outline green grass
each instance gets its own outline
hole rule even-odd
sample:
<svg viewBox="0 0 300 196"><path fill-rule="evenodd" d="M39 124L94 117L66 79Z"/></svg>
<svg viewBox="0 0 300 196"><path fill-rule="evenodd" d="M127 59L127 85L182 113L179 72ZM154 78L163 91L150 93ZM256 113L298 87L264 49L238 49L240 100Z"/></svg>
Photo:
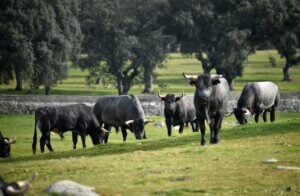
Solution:
<svg viewBox="0 0 300 196"><path fill-rule="evenodd" d="M300 167L300 113L277 113L277 121L273 123L264 123L260 121L257 125L252 119L250 124L245 126L235 125L236 121L233 116L224 119L221 137L221 143L217 145L208 145L204 147L199 147L200 133L193 133L191 128L186 128L181 136L178 131L174 131L172 137L167 137L166 128L156 128L152 123L146 127L148 140L136 141L133 134L129 133L127 142L123 143L121 134L112 133L108 145L93 146L88 138L88 149L82 149L80 139L77 145L78 150L72 150L71 133L65 134L65 140L61 141L57 135L52 135L52 146L56 152L32 155L31 147L34 119L32 115L0 115L0 129L4 135L11 137L17 136L18 142L12 146L12 158L0 160L0 173L3 178L9 181L26 178L34 172L40 173L27 195L44 195L43 191L50 183L67 179L95 187L97 192L103 195L201 195L205 194L212 195L279 195L283 194L294 195L300 194L300 171L278 170L279 165ZM273 164L265 164L261 161L276 157L280 162ZM150 117L156 120L163 120L163 117Z"/></svg>
<svg viewBox="0 0 300 196"><path fill-rule="evenodd" d="M292 73L293 81L287 82L282 81L283 78L282 69L285 63L284 59L280 58L279 54L275 50L269 51L257 51L256 54L250 55L248 59L244 63L244 73L242 77L237 77L235 81L235 90L240 91L247 82L269 80L278 84L280 90L292 92L299 91L300 87L300 66L297 65L292 68ZM158 75L154 83L154 89L156 90L160 89L163 92L167 92L180 93L182 90L187 93L192 93L194 90L182 76L182 72L189 73L193 73L198 74L203 73L200 62L193 56L186 56L176 53L171 53L165 63L165 67L155 70ZM88 71L83 71L77 68L70 68L69 78L52 88L51 94L64 95L117 95L117 90L112 83L110 86L105 87L98 85L87 86L85 81ZM13 82L9 85L0 85L0 94L26 94L30 93L37 94L44 94L43 87L39 90L28 91L28 84L25 84L23 91L19 92L14 91L15 83ZM129 93L134 94L141 94L144 85L140 83L133 86ZM268 57L273 56L276 60L277 66L273 68L270 64Z"/></svg>

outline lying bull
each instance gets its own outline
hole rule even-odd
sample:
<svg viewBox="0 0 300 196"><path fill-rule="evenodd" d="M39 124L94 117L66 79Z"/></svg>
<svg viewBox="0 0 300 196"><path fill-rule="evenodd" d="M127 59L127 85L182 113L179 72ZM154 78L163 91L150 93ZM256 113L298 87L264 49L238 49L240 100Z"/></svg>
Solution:
<svg viewBox="0 0 300 196"><path fill-rule="evenodd" d="M99 144L102 139L104 132L100 127L99 123L96 118L91 108L83 104L76 104L72 105L56 107L43 107L36 110L35 115L35 127L32 148L34 155L36 151L37 135L36 126L38 126L42 134L40 141L40 149L43 154L45 145L46 145L49 151L53 151L50 141L50 131L56 132L62 137L63 133L67 131L72 131L73 148L76 149L77 139L78 133L81 137L82 143L84 149L86 146L86 135L90 135L91 138L94 145Z"/></svg>
<svg viewBox="0 0 300 196"><path fill-rule="evenodd" d="M168 136L172 136L172 126L176 126L178 125L180 126L179 131L179 133L182 133L184 128L184 124L186 124L190 123L194 132L199 130L198 129L198 124L196 121L196 112L193 101L193 98L192 98L188 96L184 96L182 92L182 96L176 96L173 94L168 94L165 96L161 96L159 91L158 95L164 103L164 112L165 120L167 127Z"/></svg>
<svg viewBox="0 0 300 196"><path fill-rule="evenodd" d="M7 196L20 196L25 195L25 193L31 186L32 181L34 180L37 174L35 172L29 179L24 181L20 181L8 183L6 182L0 177L0 195Z"/></svg>
<svg viewBox="0 0 300 196"><path fill-rule="evenodd" d="M0 133L0 158L6 158L10 156L10 152L11 148L10 145L15 143L17 141L14 139L10 139L6 137L3 136L1 132Z"/></svg>
<svg viewBox="0 0 300 196"><path fill-rule="evenodd" d="M221 126L224 116L226 112L229 95L229 86L225 78L222 77L222 75L216 75L204 74L199 76L195 75L187 75L183 74L185 78L189 80L191 85L196 87L194 98L194 103L196 111L197 120L199 124L201 132L201 145L206 145L205 134L205 119L210 127L210 132L211 134L210 139L210 143L215 144L220 143L220 132Z"/></svg>
<svg viewBox="0 0 300 196"><path fill-rule="evenodd" d="M120 127L122 132L123 137L123 141L126 141L127 135L126 128L130 129L135 135L135 139L146 139L146 133L145 135L144 125L151 121L145 119L144 111L140 102L136 96L130 95L122 95L120 96L109 96L101 97L97 100L93 110L95 115L99 122L101 126L105 123L105 128L114 127ZM107 143L109 135L107 134L105 138L105 143Z"/></svg>
<svg viewBox="0 0 300 196"><path fill-rule="evenodd" d="M270 118L271 122L275 121L275 112L279 102L280 96L279 91L277 85L272 82L254 82L246 84L237 103L237 108L234 108L234 113L236 118L240 124L244 124L248 123L251 115L255 115L255 122L258 122L259 115L263 112L263 119L265 123L267 120L267 112L270 112Z"/></svg>

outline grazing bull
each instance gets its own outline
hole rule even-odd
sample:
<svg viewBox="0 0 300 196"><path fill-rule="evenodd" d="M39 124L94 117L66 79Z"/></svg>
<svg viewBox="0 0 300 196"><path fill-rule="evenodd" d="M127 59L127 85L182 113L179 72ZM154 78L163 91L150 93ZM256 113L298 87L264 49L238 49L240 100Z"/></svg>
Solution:
<svg viewBox="0 0 300 196"><path fill-rule="evenodd" d="M1 132L0 133L0 158L6 158L10 156L10 149L11 151L10 145L16 142L16 140L14 139L10 139L6 137L3 136Z"/></svg>
<svg viewBox="0 0 300 196"><path fill-rule="evenodd" d="M184 124L190 123L194 132L199 130L198 129L198 124L196 121L196 111L193 102L193 98L186 96L184 96L183 92L181 96L176 96L173 94L168 94L165 96L161 96L159 91L158 95L164 103L164 112L165 120L167 127L168 136L172 136L172 126L176 126L178 125L180 126L179 130L179 134L183 132Z"/></svg>
<svg viewBox="0 0 300 196"><path fill-rule="evenodd" d="M183 74L185 78L190 80L190 84L196 87L194 98L194 103L196 111L197 120L199 124L201 132L201 145L206 145L205 134L205 118L210 128L210 134L211 132L210 141L211 144L216 144L220 142L220 132L221 126L224 116L226 112L229 95L229 86L226 80L220 75L216 75L204 74L199 76L195 75L187 75Z"/></svg>
<svg viewBox="0 0 300 196"><path fill-rule="evenodd" d="M37 174L35 173L28 179L24 181L20 181L8 183L6 182L0 177L0 195L7 196L21 196L25 195L25 193L31 186L32 181L34 180Z"/></svg>
<svg viewBox="0 0 300 196"><path fill-rule="evenodd" d="M267 111L270 111L270 116L271 122L275 121L275 111L278 105L280 97L279 91L277 85L272 82L254 82L252 83L247 83L245 86L237 103L237 108L234 108L234 113L236 118L240 124L244 124L248 123L251 115L255 115L255 122L258 122L259 115L263 112L263 119L265 123L267 120Z"/></svg>
<svg viewBox="0 0 300 196"><path fill-rule="evenodd" d="M120 96L109 96L101 97L97 100L93 110L95 115L99 122L101 127L105 123L105 128L114 127L121 127L123 137L123 141L126 141L127 135L126 128L130 129L135 135L136 139L146 139L146 133L145 135L144 125L150 121L145 119L145 115L141 104L137 97L132 95L122 95ZM105 143L107 143L109 135L107 134L105 138Z"/></svg>
<svg viewBox="0 0 300 196"><path fill-rule="evenodd" d="M90 136L94 145L99 144L102 139L104 133L99 124L91 108L83 104L76 104L72 105L55 107L43 107L36 110L35 115L35 127L32 148L34 155L36 151L37 135L36 126L37 124L42 134L40 141L40 149L43 154L44 150L45 143L49 151L53 151L50 141L50 131L56 132L62 137L64 132L68 131L72 131L73 147L76 150L77 138L78 134L80 134L82 142L83 148L87 147L85 141L86 135L90 135Z"/></svg>

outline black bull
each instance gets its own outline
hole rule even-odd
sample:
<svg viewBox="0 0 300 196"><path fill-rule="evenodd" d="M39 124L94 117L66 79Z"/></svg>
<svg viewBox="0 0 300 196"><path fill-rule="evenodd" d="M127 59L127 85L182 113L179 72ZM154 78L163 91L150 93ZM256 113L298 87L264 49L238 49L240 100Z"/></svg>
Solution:
<svg viewBox="0 0 300 196"><path fill-rule="evenodd" d="M10 149L11 151L10 145L16 142L16 140L14 139L10 139L6 137L3 136L1 132L0 133L0 157L2 158L6 158L10 156Z"/></svg>
<svg viewBox="0 0 300 196"><path fill-rule="evenodd" d="M227 104L229 96L229 86L226 80L220 75L216 75L204 74L199 76L195 75L187 75L183 74L185 78L190 80L190 84L196 87L194 97L194 103L196 111L197 120L199 124L201 132L201 145L206 145L205 134L205 119L209 125L211 135L210 139L210 143L215 144L220 143L220 133L221 125L227 109Z"/></svg>
<svg viewBox="0 0 300 196"><path fill-rule="evenodd" d="M194 132L199 130L198 129L198 124L196 121L196 112L192 97L184 96L183 92L181 96L176 96L173 94L168 94L165 96L160 95L160 92L158 92L158 95L164 103L164 112L165 120L167 128L168 136L172 136L172 126L176 126L179 125L179 133L182 133L184 128L184 124L190 123Z"/></svg>
<svg viewBox="0 0 300 196"><path fill-rule="evenodd" d="M72 131L73 147L75 150L76 146L78 133L81 137L82 143L84 149L86 146L85 139L86 135L90 135L91 138L94 145L99 144L102 140L103 135L104 133L102 128L101 130L99 123L95 117L93 112L91 108L83 104L75 104L71 105L55 107L43 107L36 110L35 115L35 126L33 140L32 148L34 155L36 151L37 133L36 126L38 126L42 134L40 141L40 149L43 154L45 145L46 145L49 151L53 151L50 141L50 131L56 132L62 137L63 133L67 131Z"/></svg>

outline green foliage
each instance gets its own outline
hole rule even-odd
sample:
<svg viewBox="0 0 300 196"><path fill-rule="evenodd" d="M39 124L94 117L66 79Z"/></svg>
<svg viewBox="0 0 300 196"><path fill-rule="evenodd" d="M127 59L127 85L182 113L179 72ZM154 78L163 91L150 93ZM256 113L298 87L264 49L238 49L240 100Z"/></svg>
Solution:
<svg viewBox="0 0 300 196"><path fill-rule="evenodd" d="M159 11L157 7L160 1L143 1L139 0L117 1L89 1L89 3L82 2L82 10L80 18L83 30L86 36L84 47L85 52L89 55L83 60L82 67L94 70L100 65L99 61L105 61L108 68L102 69L103 73L95 74L90 74L89 78L95 77L103 80L107 74L111 74L116 81L119 94L127 94L135 79L144 71L146 78L153 75L153 69L164 60L167 52L167 46L171 39L162 33L162 26L158 24ZM90 7L92 3L93 7Z"/></svg>
<svg viewBox="0 0 300 196"><path fill-rule="evenodd" d="M170 32L176 34L178 39L182 46L182 51L188 53L197 53L197 58L201 61L204 72L208 73L214 68L218 74L224 74L230 85L234 78L242 75L243 69L243 61L245 60L252 50L248 42L249 30L238 28L239 19L237 10L240 6L241 1L195 1L191 0L182 2L178 0L170 0L169 9L167 16L168 20L166 22Z"/></svg>
<svg viewBox="0 0 300 196"><path fill-rule="evenodd" d="M22 81L26 79L31 81L33 87L37 88L41 85L44 85L46 89L46 94L48 94L51 86L55 85L59 81L67 77L67 59L75 60L75 58L80 51L80 47L82 36L79 24L76 18L76 1L53 1L22 0L18 1L1 1L0 32L0 62L1 66L0 71L2 73L10 73L14 71L16 77L18 90L22 90ZM12 73L1 79L6 82L11 79ZM1 73L0 76L5 75Z"/></svg>
<svg viewBox="0 0 300 196"><path fill-rule="evenodd" d="M82 149L79 141L77 150L71 150L72 146L71 141L73 136L69 133L65 134L65 140L61 141L58 135L51 135L52 143L55 152L42 154L32 155L31 147L34 119L33 115L0 115L0 129L4 135L11 137L17 136L17 143L12 146L12 157L8 159L0 159L0 176L9 181L25 179L34 172L40 173L27 194L32 195L42 195L44 190L52 183L61 180L71 180L95 187L97 192L103 195L187 195L192 194L229 195L261 195L296 194L300 192L298 171L278 170L277 166L299 166L300 162L299 155L299 141L300 113L277 113L277 121L273 123L264 123L260 121L257 125L252 118L250 125L241 126L234 124L235 120L232 116L224 119L221 136L223 141L219 144L203 147L199 146L200 133L193 133L191 128L186 128L182 135L175 131L173 137L168 137L165 128L156 128L152 123L146 126L148 140L136 141L132 133L128 133L128 140L123 144L121 134L112 133L109 144L93 147L90 138L87 138L87 149ZM276 157L280 162L272 164L264 164L262 161ZM150 117L156 120L163 120L163 117Z"/></svg>

